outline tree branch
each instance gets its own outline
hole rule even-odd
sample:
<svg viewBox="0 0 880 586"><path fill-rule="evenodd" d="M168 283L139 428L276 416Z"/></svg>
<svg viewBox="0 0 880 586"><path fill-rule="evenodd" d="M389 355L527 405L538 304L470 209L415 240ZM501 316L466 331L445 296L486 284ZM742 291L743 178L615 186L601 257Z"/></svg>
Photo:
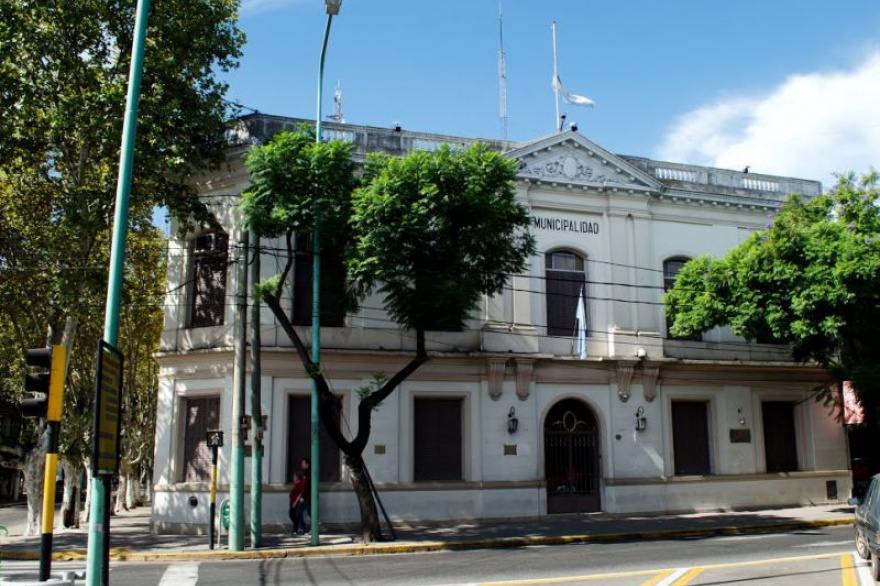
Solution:
<svg viewBox="0 0 880 586"><path fill-rule="evenodd" d="M406 379L429 359L425 347L425 330L420 328L416 330L417 346L416 356L377 390L362 400L358 406L358 432L352 443L354 447L363 450L369 438L371 429L371 412L383 401Z"/></svg>
<svg viewBox="0 0 880 586"><path fill-rule="evenodd" d="M288 260L275 292L264 294L264 300L288 337L293 344L297 354L308 376L315 382L318 392L318 407L320 419L325 429L331 438L342 451L347 454L352 452L352 442L346 439L335 417L338 408L337 401L318 365L313 362L305 345L280 303L281 292L287 275L291 271L292 260ZM292 259L290 233L288 233L288 259Z"/></svg>

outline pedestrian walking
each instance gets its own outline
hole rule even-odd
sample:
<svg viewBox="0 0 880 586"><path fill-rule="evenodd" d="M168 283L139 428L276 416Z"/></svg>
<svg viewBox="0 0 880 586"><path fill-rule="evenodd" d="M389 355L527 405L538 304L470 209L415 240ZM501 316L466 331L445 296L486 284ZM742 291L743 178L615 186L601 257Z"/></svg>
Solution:
<svg viewBox="0 0 880 586"><path fill-rule="evenodd" d="M304 494L307 484L303 475L299 472L293 473L293 485L289 493L289 517L293 526L292 532L298 535L306 534L306 527L304 519L304 515L306 507L304 498Z"/></svg>

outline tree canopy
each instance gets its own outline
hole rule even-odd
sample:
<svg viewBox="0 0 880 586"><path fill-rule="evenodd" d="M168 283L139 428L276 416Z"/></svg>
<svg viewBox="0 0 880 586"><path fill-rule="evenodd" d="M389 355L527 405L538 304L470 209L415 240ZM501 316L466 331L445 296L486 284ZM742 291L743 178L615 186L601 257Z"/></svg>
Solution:
<svg viewBox="0 0 880 586"><path fill-rule="evenodd" d="M385 296L387 309L394 320L413 330L459 328L482 296L500 293L509 274L521 272L534 249L534 242L527 232L528 216L526 209L515 201L516 162L478 143L465 150L455 150L446 144L435 152L415 151L402 158L373 155L367 163L366 184L355 192L352 225L355 241L348 265L349 276L361 295L377 290Z"/></svg>
<svg viewBox="0 0 880 586"><path fill-rule="evenodd" d="M688 335L717 326L730 325L734 333L751 340L784 342L790 344L795 359L813 361L829 369L834 382L852 381L869 422L876 423L880 398L880 218L880 175L873 171L862 176L844 175L830 192L811 199L793 194L764 230L757 231L722 258L702 257L687 263L663 301L672 320L671 334Z"/></svg>
<svg viewBox="0 0 880 586"><path fill-rule="evenodd" d="M95 230L106 227L113 204L133 38L135 3L104 0L34 2L13 0L0 3L0 162L5 180L31 192L42 187L59 219ZM192 173L217 166L224 158L227 107L223 97L227 86L217 75L236 66L245 37L236 27L238 0L166 0L151 7L142 81L131 208L148 218L154 205L164 205L179 219L206 221L208 217L187 180Z"/></svg>
<svg viewBox="0 0 880 586"><path fill-rule="evenodd" d="M369 542L381 538L380 526L362 456L370 435L372 414L379 404L426 361L425 330L457 328L476 307L481 296L499 293L510 273L522 272L535 247L528 229L528 210L514 199L515 163L479 144L463 150L444 147L433 153L414 151L401 158L376 155L369 157L360 180L356 179L351 143L335 141L316 145L312 131L301 127L296 133L279 133L267 144L255 147L246 160L252 183L242 197L245 226L261 236L284 236L288 255L282 273L260 285L261 295L292 342L307 373L317 384L321 422L344 456L361 509L362 537ZM358 390L357 433L352 439L345 436L336 417L338 402L322 372L312 360L282 303L297 256L294 244L295 233L312 233L317 210L322 235L333 258L345 265L349 295L355 303L374 291L383 296L385 308L396 322L416 332L416 355L391 377L374 373L374 382Z"/></svg>
<svg viewBox="0 0 880 586"><path fill-rule="evenodd" d="M5 364L14 364L0 388L12 394L20 392L19 372L24 349L59 342L66 317L79 318L67 400L78 409L65 410L65 418L88 412L91 399L96 340L101 334L112 222L134 27L135 3L112 0L6 0L0 3L0 231L0 288L5 310L0 316L0 339L16 343L0 348ZM193 173L218 166L225 156L228 109L221 73L237 66L245 36L237 28L238 0L163 0L152 7L149 17L130 198L129 242L123 312L130 313L131 331L153 338L121 339L121 347L131 343L142 357L157 341L157 311L161 316L161 290L147 264L163 258L164 242L150 222L156 206L164 206L187 227L214 221L190 182ZM83 435L63 440L77 459L77 448L88 443L89 426L69 421L64 433L80 430ZM140 390L151 392L155 379L141 366L137 375Z"/></svg>

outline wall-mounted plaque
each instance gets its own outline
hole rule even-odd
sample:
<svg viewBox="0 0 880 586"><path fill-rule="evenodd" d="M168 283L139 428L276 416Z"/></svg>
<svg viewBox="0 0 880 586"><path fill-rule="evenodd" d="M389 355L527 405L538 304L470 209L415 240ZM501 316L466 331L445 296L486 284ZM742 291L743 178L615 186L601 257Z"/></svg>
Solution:
<svg viewBox="0 0 880 586"><path fill-rule="evenodd" d="M751 429L730 429L730 443L751 443Z"/></svg>

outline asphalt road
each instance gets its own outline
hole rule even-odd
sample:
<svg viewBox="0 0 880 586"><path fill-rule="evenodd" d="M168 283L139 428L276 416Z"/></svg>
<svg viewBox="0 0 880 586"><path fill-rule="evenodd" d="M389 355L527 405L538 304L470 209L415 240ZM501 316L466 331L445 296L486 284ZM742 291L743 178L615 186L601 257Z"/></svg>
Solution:
<svg viewBox="0 0 880 586"><path fill-rule="evenodd" d="M243 561L226 560L172 563L111 563L110 583L128 586L280 586L284 585L359 586L524 586L541 584L638 586L707 585L746 583L750 586L772 585L825 586L867 586L872 584L867 565L854 555L851 538L852 527L839 526L792 533L606 544L591 544L365 557L308 558ZM0 562L0 576L37 567L33 562ZM53 571L84 570L81 563L54 563Z"/></svg>

